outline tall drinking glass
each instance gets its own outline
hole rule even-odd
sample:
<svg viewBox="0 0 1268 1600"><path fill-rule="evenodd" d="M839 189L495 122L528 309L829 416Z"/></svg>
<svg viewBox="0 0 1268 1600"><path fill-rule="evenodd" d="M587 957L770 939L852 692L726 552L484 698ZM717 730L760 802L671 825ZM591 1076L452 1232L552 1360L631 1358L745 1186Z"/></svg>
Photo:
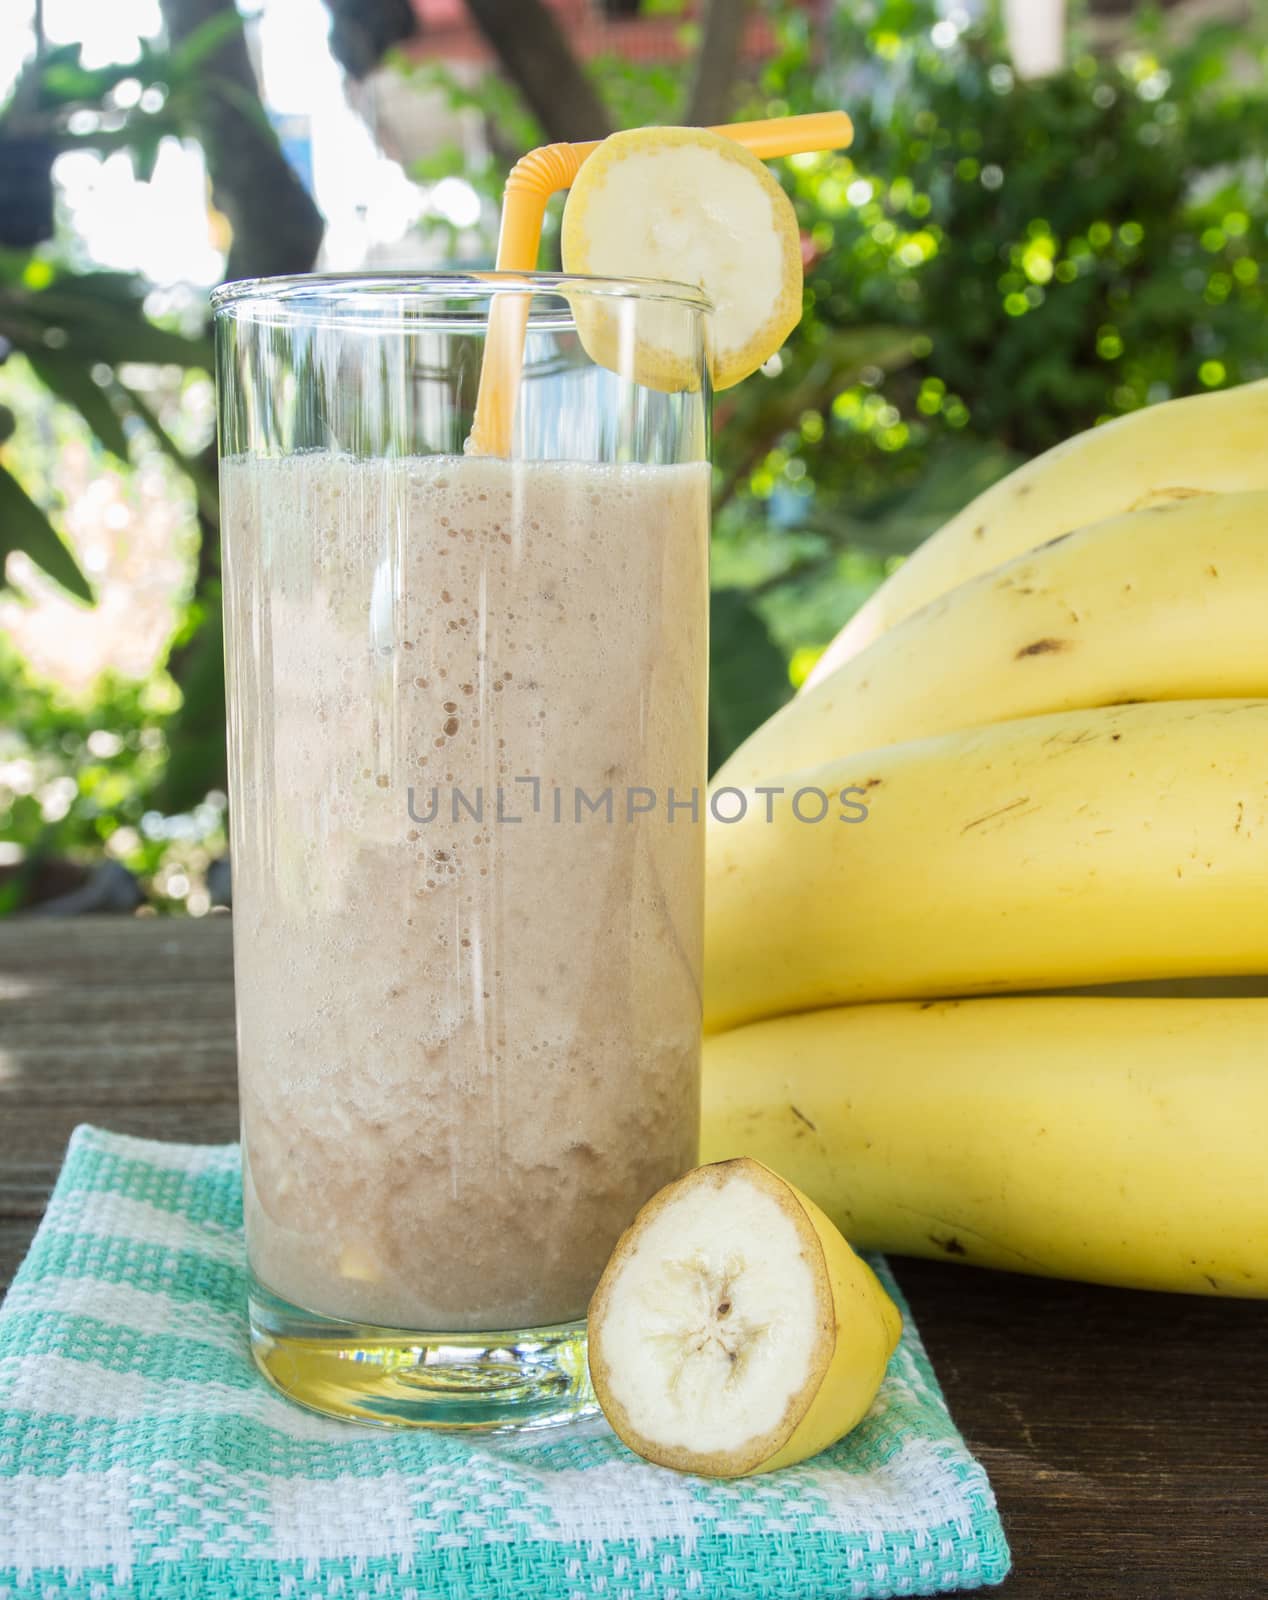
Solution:
<svg viewBox="0 0 1268 1600"><path fill-rule="evenodd" d="M313 1409L374 1422L489 1427L563 1420L592 1403L585 1374L584 1312L606 1257L643 1200L694 1163L697 1145L706 719L709 403L703 344L707 304L694 290L664 283L487 274L269 280L228 286L216 295L238 1027L251 1332L257 1362L277 1387ZM528 320L507 458L466 453L491 311L509 296ZM680 388L648 387L640 349L671 350Z"/></svg>

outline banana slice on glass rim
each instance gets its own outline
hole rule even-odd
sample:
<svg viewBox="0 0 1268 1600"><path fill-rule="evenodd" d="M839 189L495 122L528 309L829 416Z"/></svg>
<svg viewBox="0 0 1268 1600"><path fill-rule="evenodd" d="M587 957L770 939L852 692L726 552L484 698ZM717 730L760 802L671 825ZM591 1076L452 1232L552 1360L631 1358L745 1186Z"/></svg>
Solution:
<svg viewBox="0 0 1268 1600"><path fill-rule="evenodd" d="M901 1315L871 1270L814 1202L762 1164L746 1157L698 1168L653 1196L618 1243L591 1301L588 1323L590 1375L608 1423L628 1447L654 1463L706 1476L737 1477L787 1466L816 1454L848 1433L867 1413L901 1333Z"/></svg>
<svg viewBox="0 0 1268 1600"><path fill-rule="evenodd" d="M709 365L714 389L721 390L740 382L776 352L798 322L802 309L802 265L799 229L792 203L764 163L737 142L701 128L651 127L612 134L586 159L569 191L562 219L561 254L565 273L659 279L694 284L711 299ZM620 303L578 299L577 331L591 359L647 386L669 391L691 387L698 381L694 364L682 348L680 311L641 306L633 339L626 337Z"/></svg>

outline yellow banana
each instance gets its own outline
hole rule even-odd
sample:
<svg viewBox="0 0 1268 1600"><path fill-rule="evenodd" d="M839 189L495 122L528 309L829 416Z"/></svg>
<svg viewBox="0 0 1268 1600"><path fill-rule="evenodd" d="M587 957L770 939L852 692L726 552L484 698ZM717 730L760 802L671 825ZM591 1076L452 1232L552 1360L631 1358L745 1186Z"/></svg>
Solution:
<svg viewBox="0 0 1268 1600"><path fill-rule="evenodd" d="M1268 974L1253 975L1147 980L1110 984L1083 985L1044 991L1045 995L1062 994L1076 996L1110 997L1121 996L1147 998L1193 998L1208 997L1226 999L1256 997L1268 997Z"/></svg>
<svg viewBox="0 0 1268 1600"><path fill-rule="evenodd" d="M1147 408L1075 436L1027 463L983 493L935 533L883 584L831 643L806 680L809 689L894 624L956 585L1060 534L1126 511L1204 493L1268 488L1268 379L1244 386Z"/></svg>
<svg viewBox="0 0 1268 1600"><path fill-rule="evenodd" d="M760 1162L742 1160L697 1168L652 1196L619 1240L592 1297L588 1313L589 1363L595 1394L612 1428L633 1451L657 1464L706 1476L735 1477L775 1470L814 1456L849 1432L868 1412L902 1332L902 1315L873 1272L812 1200Z"/></svg>
<svg viewBox="0 0 1268 1600"><path fill-rule="evenodd" d="M1104 708L1021 720L876 750L794 775L780 795L741 790L747 813L729 824L710 817L706 891L705 1018L711 1032L766 1016L844 1002L1051 988L1075 984L1256 973L1268 970L1268 702L1231 699Z"/></svg>
<svg viewBox="0 0 1268 1600"><path fill-rule="evenodd" d="M901 622L777 713L733 755L714 779L716 785L750 785L858 751L960 729L1061 710L1140 700L1268 695L1265 619L1268 615L1268 491L1197 497L1093 524L964 583Z"/></svg>
<svg viewBox="0 0 1268 1600"><path fill-rule="evenodd" d="M816 1201L856 1246L1134 1287L1244 1296L1268 1296L1268 1190L1264 1162L1268 1107L1268 999L1059 999L1043 996L838 1008L760 1023L709 1039L705 1050L702 1161L749 1155L772 1166Z"/></svg>

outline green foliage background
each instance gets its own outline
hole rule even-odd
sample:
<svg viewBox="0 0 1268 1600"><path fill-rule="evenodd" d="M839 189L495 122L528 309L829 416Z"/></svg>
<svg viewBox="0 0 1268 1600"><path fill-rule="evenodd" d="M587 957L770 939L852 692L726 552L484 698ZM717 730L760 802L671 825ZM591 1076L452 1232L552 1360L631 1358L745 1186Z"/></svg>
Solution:
<svg viewBox="0 0 1268 1600"><path fill-rule="evenodd" d="M948 516L1009 469L1072 434L1146 404L1249 380L1268 372L1268 11L1250 29L1207 26L1182 46L1166 45L1160 18L1144 10L1123 50L1106 59L1083 48L1076 25L1067 70L1036 83L1018 81L995 23L960 26L936 0L868 0L835 9L827 41L818 41L800 8L776 12L777 51L736 112L751 117L845 107L856 122L851 150L782 163L810 253L804 319L772 372L719 397L716 411L714 589L713 756L715 762L792 691L817 654L890 568ZM683 76L608 60L595 65L609 104L625 124L678 118ZM465 90L449 85L456 103L481 106L527 148L541 136L528 118L510 122L501 86ZM496 162L479 178L490 199L499 194L507 166ZM462 171L453 153L440 154L424 176ZM541 264L557 265L557 241L548 227Z"/></svg>
<svg viewBox="0 0 1268 1600"><path fill-rule="evenodd" d="M798 9L773 9L778 49L737 103L736 115L755 116L846 106L857 123L852 150L783 164L809 253L804 321L777 362L717 401L712 752L715 763L790 693L818 652L893 564L952 512L1020 460L1104 419L1166 399L1268 374L1268 19L1237 31L1208 26L1182 46L1166 45L1159 20L1144 14L1127 46L1110 59L1074 45L1068 69L1043 82L1019 82L993 24L964 27L931 0L868 0L837 8L824 49ZM138 741L120 808L144 811L161 783L184 804L223 781L219 744L144 709L141 691L104 685L100 708L78 708L87 726L124 725ZM8 714L44 772L73 776L82 797L64 817L56 848L89 856L102 848L101 779L67 746L79 736L49 711L57 698L4 661ZM456 150L438 153L416 175L427 180L460 172L493 201L511 158L541 136L504 84L462 88L439 73L455 104L476 105L495 122L502 156L474 175ZM621 125L679 119L686 71L599 60L591 68ZM181 658L216 673L216 651L196 645L216 623L214 608L196 596L183 630ZM0 786L0 834L35 844L29 804ZM139 741L145 726L172 736L162 760ZM557 216L543 241L543 265L555 264ZM206 681L185 688L207 699Z"/></svg>
<svg viewBox="0 0 1268 1600"><path fill-rule="evenodd" d="M718 461L736 485L719 507L717 576L758 590L757 608L797 673L852 612L883 569L1010 466L1102 420L1163 399L1247 380L1268 371L1268 331L1263 273L1268 238L1266 36L1208 28L1186 47L1165 52L1148 18L1131 48L1108 62L1076 48L1068 71L1039 83L1018 83L993 28L958 31L919 0L839 8L826 64L816 64L803 21L790 15L781 28L783 50L764 76L765 109L845 105L856 119L856 143L846 155L790 161L787 179L817 258L807 275L807 315L777 377L736 397L738 429L719 426ZM864 371L842 381L839 351L878 329L903 330L907 340L878 344Z"/></svg>

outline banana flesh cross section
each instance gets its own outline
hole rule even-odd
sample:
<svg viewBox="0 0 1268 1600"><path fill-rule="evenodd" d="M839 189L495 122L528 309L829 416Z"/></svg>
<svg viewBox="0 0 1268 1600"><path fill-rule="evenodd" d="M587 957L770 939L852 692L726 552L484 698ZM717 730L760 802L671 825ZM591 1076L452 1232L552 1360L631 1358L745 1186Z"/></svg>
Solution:
<svg viewBox="0 0 1268 1600"><path fill-rule="evenodd" d="M709 362L714 389L736 385L777 351L802 315L802 268L798 225L791 202L767 167L740 144L704 129L664 127L630 130L610 136L582 166L570 190L562 222L561 253L566 272L666 280L698 286L711 300ZM696 383L695 352L684 347L682 313L678 307L579 299L574 307L580 339L594 360L649 386L670 391Z"/></svg>
<svg viewBox="0 0 1268 1600"><path fill-rule="evenodd" d="M597 1288L589 1313L589 1368L600 1403L612 1427L631 1449L659 1464L711 1476L737 1476L774 1469L807 1458L839 1439L862 1418L873 1400L902 1327L899 1313L867 1265L813 1202L760 1162L741 1158L696 1169L652 1198L619 1242Z"/></svg>
<svg viewBox="0 0 1268 1600"><path fill-rule="evenodd" d="M614 1356L614 1391L628 1409L643 1417L647 1435L659 1445L705 1451L733 1450L776 1427L809 1375L820 1318L815 1281L797 1228L772 1197L735 1175L716 1185L702 1185L684 1192L652 1219L611 1291L604 1339Z"/></svg>

